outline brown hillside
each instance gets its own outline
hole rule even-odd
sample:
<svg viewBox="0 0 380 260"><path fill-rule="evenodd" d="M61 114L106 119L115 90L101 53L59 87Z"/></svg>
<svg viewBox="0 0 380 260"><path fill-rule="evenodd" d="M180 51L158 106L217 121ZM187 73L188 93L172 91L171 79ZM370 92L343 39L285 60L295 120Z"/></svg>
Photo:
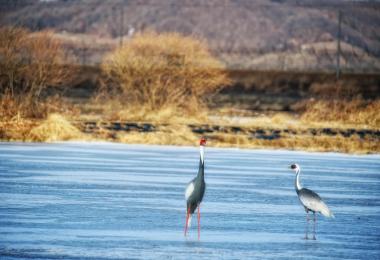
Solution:
<svg viewBox="0 0 380 260"><path fill-rule="evenodd" d="M186 35L194 35L208 40L212 50L231 67L238 68L297 70L333 70L335 65L337 25L337 14L340 9L343 15L342 24L342 67L348 71L380 71L380 4L372 2L349 3L337 0L329 1L262 0L258 1L239 0L213 1L166 0L144 1L109 1L95 0L91 1L69 0L45 1L29 0L27 1L2 1L0 8L2 14L1 24L21 25L34 30L53 28L61 35L84 34L102 38L113 38L117 45L120 34L128 40L128 33L141 31L149 28L161 32L176 31ZM103 55L95 50L88 53L90 62L98 63Z"/></svg>

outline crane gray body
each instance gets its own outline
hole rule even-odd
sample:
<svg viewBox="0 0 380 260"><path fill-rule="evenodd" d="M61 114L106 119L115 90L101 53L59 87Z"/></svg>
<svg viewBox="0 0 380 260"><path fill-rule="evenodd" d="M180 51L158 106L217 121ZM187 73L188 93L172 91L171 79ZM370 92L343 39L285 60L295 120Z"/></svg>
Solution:
<svg viewBox="0 0 380 260"><path fill-rule="evenodd" d="M195 210L198 209L198 239L200 239L200 205L202 201L205 192L206 186L204 179L204 147L206 143L205 138L201 138L200 143L200 157L198 173L196 177L188 183L185 191L186 207L186 221L185 225L184 234L186 237L188 227L190 227L191 223L192 214L194 214Z"/></svg>
<svg viewBox="0 0 380 260"><path fill-rule="evenodd" d="M331 212L327 206L318 194L311 190L306 188L301 188L300 190L296 190L299 199L301 203L304 207L306 212L310 211L314 213L315 212L319 212L323 215L327 217L332 217L332 213Z"/></svg>
<svg viewBox="0 0 380 260"><path fill-rule="evenodd" d="M308 232L309 214L308 214L310 210L313 214L314 225L313 228L313 239L316 239L315 235L316 215L314 215L318 212L327 217L334 217L333 213L332 213L328 207L317 193L309 189L302 187L300 181L300 167L296 164L292 164L290 168L296 172L295 187L296 192L301 203L303 205L307 215L307 224L305 232L305 239L308 239Z"/></svg>
<svg viewBox="0 0 380 260"><path fill-rule="evenodd" d="M206 184L204 180L204 163L200 160L199 164L199 168L197 176L191 181L189 182L188 187L193 184L193 191L187 199L186 204L187 202L187 209L189 209L190 214L193 214L200 203L202 202L206 187Z"/></svg>

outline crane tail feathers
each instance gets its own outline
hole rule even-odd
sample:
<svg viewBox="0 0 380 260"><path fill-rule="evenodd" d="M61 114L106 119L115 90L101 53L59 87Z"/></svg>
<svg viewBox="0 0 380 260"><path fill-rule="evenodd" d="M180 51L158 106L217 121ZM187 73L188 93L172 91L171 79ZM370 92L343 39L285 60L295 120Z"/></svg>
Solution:
<svg viewBox="0 0 380 260"><path fill-rule="evenodd" d="M322 212L320 213L326 217L330 217L328 218L332 217L330 218L335 218L334 214L332 212L327 206L328 205L323 205L326 206L322 208L320 212Z"/></svg>
<svg viewBox="0 0 380 260"><path fill-rule="evenodd" d="M327 217L335 218L335 216L330 210L329 212L329 216Z"/></svg>

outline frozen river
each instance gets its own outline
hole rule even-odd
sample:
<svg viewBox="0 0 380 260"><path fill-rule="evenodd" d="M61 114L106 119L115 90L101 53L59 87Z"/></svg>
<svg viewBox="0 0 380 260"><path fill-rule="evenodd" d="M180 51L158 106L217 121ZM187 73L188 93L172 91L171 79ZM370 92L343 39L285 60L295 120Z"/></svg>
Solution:
<svg viewBox="0 0 380 260"><path fill-rule="evenodd" d="M153 258L186 259L247 259L251 258L264 259L380 259L380 155L357 156L329 153L311 153L287 151L223 149L206 148L205 160L207 189L201 209L202 215L202 234L198 242L195 217L188 238L183 237L185 217L184 189L186 185L197 173L199 154L197 147L145 146L97 143L22 144L15 143L0 143L0 259L149 259ZM292 162L300 163L302 171L301 180L304 186L318 192L335 214L336 219L327 219L319 214L317 226L317 240L304 240L305 214L299 203L294 187L294 173L287 169Z"/></svg>

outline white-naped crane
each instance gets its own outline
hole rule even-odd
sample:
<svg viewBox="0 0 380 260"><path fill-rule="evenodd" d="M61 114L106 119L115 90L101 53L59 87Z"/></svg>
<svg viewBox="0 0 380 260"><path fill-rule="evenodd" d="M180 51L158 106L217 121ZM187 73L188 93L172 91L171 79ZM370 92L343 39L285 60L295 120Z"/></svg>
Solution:
<svg viewBox="0 0 380 260"><path fill-rule="evenodd" d="M309 189L302 187L300 181L300 172L301 170L299 164L293 164L289 167L296 173L295 184L295 189L297 193L298 197L306 212L306 220L305 239L308 239L308 233L309 219L310 221L309 214L310 210L313 214L313 240L316 240L316 213L320 213L325 216L334 218L334 215L323 201L319 195L313 191Z"/></svg>
<svg viewBox="0 0 380 260"><path fill-rule="evenodd" d="M186 221L185 225L184 234L186 237L188 227L192 226L191 223L192 214L194 214L195 210L198 209L197 213L198 225L198 239L200 239L200 205L202 201L205 191L206 185L204 179L204 148L206 144L206 139L202 137L200 140L200 157L198 173L196 177L188 183L185 193L186 205L187 209L186 210Z"/></svg>

